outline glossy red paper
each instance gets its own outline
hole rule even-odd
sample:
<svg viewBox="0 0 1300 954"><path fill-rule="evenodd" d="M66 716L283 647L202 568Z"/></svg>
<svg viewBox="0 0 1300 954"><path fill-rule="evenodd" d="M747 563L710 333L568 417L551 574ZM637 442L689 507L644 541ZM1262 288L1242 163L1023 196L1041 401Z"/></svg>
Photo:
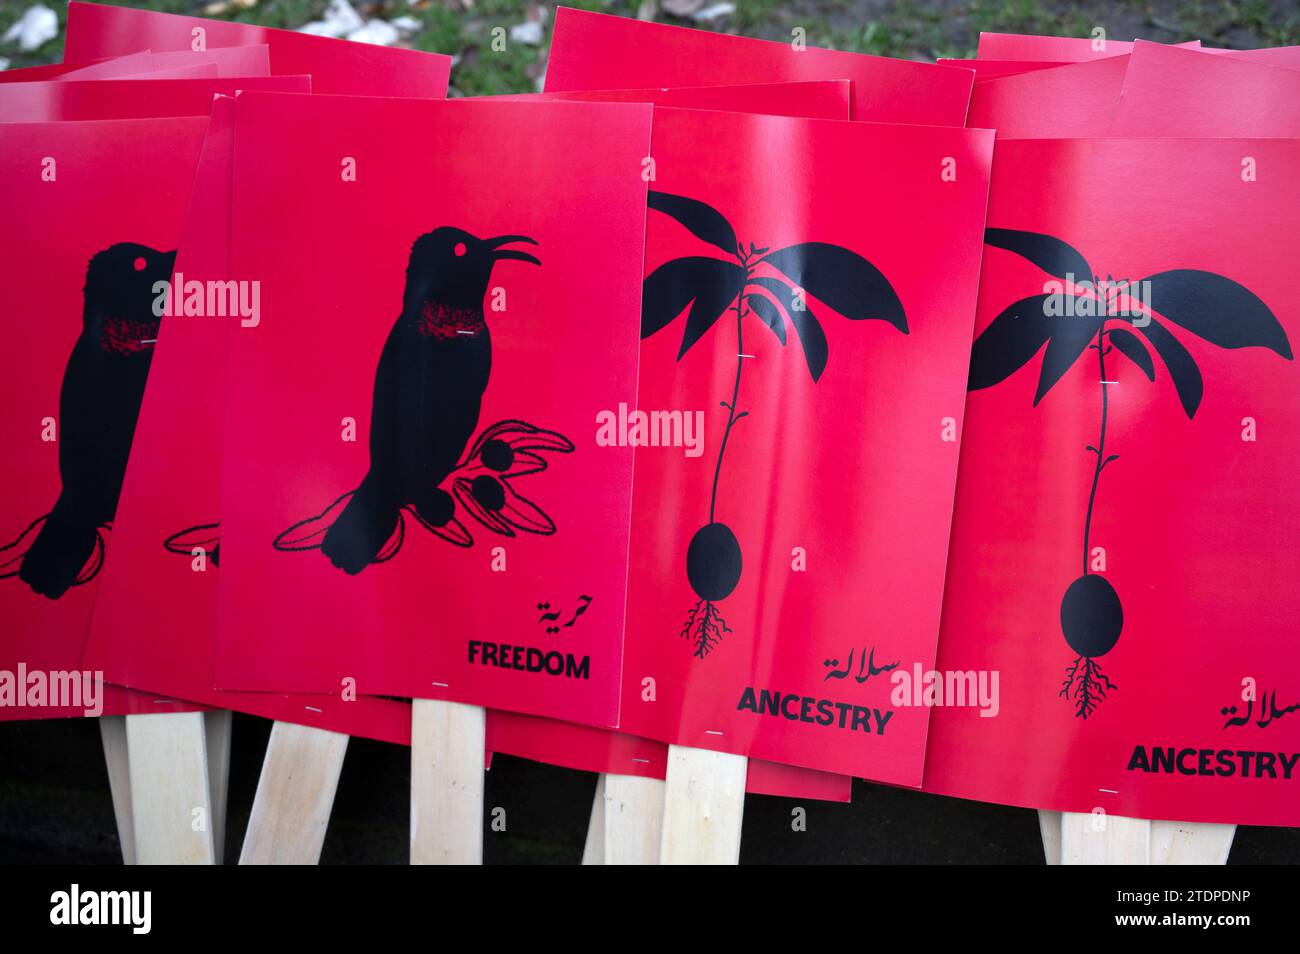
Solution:
<svg viewBox="0 0 1300 954"><path fill-rule="evenodd" d="M728 110L732 111L826 119L850 119L853 86L849 80L823 80L803 82L748 84L730 86L682 87L630 90L591 90L557 91L496 97L502 100L530 100L534 99L603 102L641 102L667 107Z"/></svg>
<svg viewBox="0 0 1300 954"><path fill-rule="evenodd" d="M149 53L153 71L163 71L198 63L210 63L218 66L218 76L223 78L234 77L259 77L271 75L269 49L265 44L210 49L200 52L185 50Z"/></svg>
<svg viewBox="0 0 1300 954"><path fill-rule="evenodd" d="M196 63L191 65L177 66L154 72L127 75L121 79L139 81L146 80L182 79L216 79L221 71L217 63Z"/></svg>
<svg viewBox="0 0 1300 954"><path fill-rule="evenodd" d="M928 712L922 707L893 707L889 700L891 672L934 658L993 134L984 131L815 121L667 109L655 111L654 154L658 170L648 227L638 410L659 420L698 421L698 440L682 445L659 439L637 450L621 731L640 736L902 784L919 784Z"/></svg>
<svg viewBox="0 0 1300 954"><path fill-rule="evenodd" d="M450 56L358 43L245 24L75 1L68 4L65 61L76 62L145 51L184 51L228 47L264 45L269 49L271 69L275 75L312 75L317 93L442 98L446 93L450 67Z"/></svg>
<svg viewBox="0 0 1300 954"><path fill-rule="evenodd" d="M1109 134L1119 136L1154 138L1172 138L1201 135L1220 137L1300 137L1300 71L1154 44L1138 42L1131 57Z"/></svg>
<svg viewBox="0 0 1300 954"><path fill-rule="evenodd" d="M0 71L0 83L29 82L62 79L95 79L127 76L152 69L152 57L147 51L118 57L109 57L87 63L58 63Z"/></svg>
<svg viewBox="0 0 1300 954"><path fill-rule="evenodd" d="M1300 204L1300 144L1290 141L1184 139L998 142L969 394L937 669L943 674L931 723L924 787L929 791L1038 808L1184 821L1300 825L1300 675L1295 662L1300 514L1292 480L1300 453L1300 407L1292 349L1300 333L1300 302L1291 279L1293 212ZM989 705L954 705L950 673L989 691ZM1258 178L1244 177L1243 156L1258 163ZM1094 307L1101 293L1111 305L1099 318ZM1106 352L1093 348L1104 328Z"/></svg>
<svg viewBox="0 0 1300 954"><path fill-rule="evenodd" d="M0 83L30 82L52 80L79 80L125 78L197 64L210 63L217 65L219 76L269 76L269 54L265 44L194 52L189 50L160 53L145 51L81 62L68 62L0 71Z"/></svg>
<svg viewBox="0 0 1300 954"><path fill-rule="evenodd" d="M1067 65L1061 61L1039 61L939 58L935 61L941 65L970 69L975 73L975 83L1010 75L1015 75Z"/></svg>
<svg viewBox="0 0 1300 954"><path fill-rule="evenodd" d="M218 605L219 552L213 546L218 531L223 441L227 333L239 334L239 315L221 316L168 315L161 325L114 525L114 548L105 562L84 662L120 685L165 692L218 707L404 744L409 743L410 707L406 703L355 695L293 695L215 691L213 674ZM235 100L222 96L215 101L196 175L175 266L175 281L225 282L236 278L229 266L229 235Z"/></svg>
<svg viewBox="0 0 1300 954"><path fill-rule="evenodd" d="M1300 46L1289 46L1244 50L1235 50L1201 47L1203 52L1253 63L1291 69L1300 69Z"/></svg>
<svg viewBox="0 0 1300 954"><path fill-rule="evenodd" d="M0 309L8 318L0 441L6 449L0 559L0 670L10 674L79 671L105 549L111 548L113 511L151 351L149 278L168 276L204 132L204 120L173 120L0 125L0 163L6 183L8 226L3 232L4 281L0 281ZM105 686L103 714L176 710L178 705L155 696ZM0 720L87 715L81 706L17 707L6 697Z"/></svg>
<svg viewBox="0 0 1300 954"><path fill-rule="evenodd" d="M1026 35L982 32L979 37L977 57L982 60L1017 60L1071 62L1085 62L1130 53L1135 42L1110 40L1103 36L1092 38ZM1176 46L1195 48L1200 47L1200 41L1191 41Z"/></svg>
<svg viewBox="0 0 1300 954"><path fill-rule="evenodd" d="M651 107L638 104L431 102L247 94L238 103L232 266L262 282L263 322L232 334L222 528L222 611L217 681L225 688L334 692L350 677L362 693L448 699L608 725L616 721L623 618L632 449L596 444L597 413L634 400L646 185L640 174L649 148Z"/></svg>
<svg viewBox="0 0 1300 954"><path fill-rule="evenodd" d="M664 743L628 735L614 731L500 710L489 710L487 726L487 748L491 751L577 770L662 779L665 773L668 746ZM746 791L752 793L848 803L851 798L852 779L848 776L793 767L754 759L749 762L746 778Z"/></svg>
<svg viewBox="0 0 1300 954"><path fill-rule="evenodd" d="M667 755L667 744L607 730L492 709L487 716L488 746L492 749L538 761L590 771L646 775L662 779ZM849 117L851 84L847 81L812 81L799 83L643 90L606 90L535 94L513 98L577 99L587 101L650 102L657 106L711 108L774 115L796 115L805 118L845 119ZM753 759L745 779L748 792L848 802L851 792L851 778Z"/></svg>
<svg viewBox="0 0 1300 954"><path fill-rule="evenodd" d="M129 80L57 81L0 85L0 122L33 122L144 118L164 116L208 116L214 95L232 95L239 90L254 90L305 93L311 90L310 76L274 76L270 77Z"/></svg>
<svg viewBox="0 0 1300 954"><path fill-rule="evenodd" d="M1056 138L1093 138L1108 135L1130 56L1119 55L1111 57L987 80L977 83L972 95L968 125L974 128L995 129L999 139Z"/></svg>
<svg viewBox="0 0 1300 954"><path fill-rule="evenodd" d="M846 79L853 81L853 120L960 126L964 120L973 78L971 71L916 62L813 48L796 49L790 44L745 38L636 20L562 7L557 12L546 77L546 91L672 87Z"/></svg>

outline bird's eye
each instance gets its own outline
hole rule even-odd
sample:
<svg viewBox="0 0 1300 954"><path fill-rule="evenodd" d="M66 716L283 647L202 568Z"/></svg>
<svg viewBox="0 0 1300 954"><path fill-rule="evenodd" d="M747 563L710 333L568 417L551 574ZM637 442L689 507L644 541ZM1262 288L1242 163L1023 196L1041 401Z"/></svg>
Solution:
<svg viewBox="0 0 1300 954"><path fill-rule="evenodd" d="M457 242L453 248L453 252L456 257L461 257L465 255L467 250L465 243L461 242Z"/></svg>
<svg viewBox="0 0 1300 954"><path fill-rule="evenodd" d="M147 263L144 257L141 256L134 259L133 266L136 271L141 271L145 270Z"/></svg>

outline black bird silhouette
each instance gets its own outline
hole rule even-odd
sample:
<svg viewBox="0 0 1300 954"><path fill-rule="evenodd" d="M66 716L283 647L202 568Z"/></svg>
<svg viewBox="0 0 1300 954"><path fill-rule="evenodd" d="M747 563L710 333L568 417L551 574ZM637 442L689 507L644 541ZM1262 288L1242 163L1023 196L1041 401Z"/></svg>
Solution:
<svg viewBox="0 0 1300 954"><path fill-rule="evenodd" d="M89 261L83 295L83 327L66 365L60 394L58 447L61 491L50 513L32 523L20 538L4 550L15 549L38 523L41 529L22 557L17 576L37 593L56 600L72 586L93 577L102 556L100 529L113 521L161 318L154 313L155 283L170 281L175 254L132 243L117 243L93 256ZM82 572L93 555L96 563L85 576Z"/></svg>
<svg viewBox="0 0 1300 954"><path fill-rule="evenodd" d="M518 260L540 265L540 260L522 250L501 248L509 243L538 243L524 236L507 235L485 240L454 227L441 227L414 241L407 266L402 311L391 329L378 362L373 390L368 472L322 540L321 549L334 565L354 575L373 562L398 526L402 507L410 505L421 520L437 528L451 521L455 508L453 497L438 486L456 466L477 425L482 395L487 385L491 366L491 341L484 314L484 300L494 264L501 260Z"/></svg>

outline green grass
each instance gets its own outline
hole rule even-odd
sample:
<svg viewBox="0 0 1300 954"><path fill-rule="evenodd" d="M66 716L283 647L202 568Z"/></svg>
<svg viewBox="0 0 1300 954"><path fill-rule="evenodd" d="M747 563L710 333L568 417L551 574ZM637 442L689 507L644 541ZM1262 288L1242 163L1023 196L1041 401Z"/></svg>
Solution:
<svg viewBox="0 0 1300 954"><path fill-rule="evenodd" d="M912 59L973 55L980 31L1018 32L1086 36L1095 25L1107 27L1111 39L1125 39L1136 33L1167 41L1201 40L1224 45L1253 46L1300 44L1300 12L1287 0L989 0L736 0L735 14L706 25L710 29L788 42L793 27L803 27L810 45ZM419 49L459 56L452 73L453 92L469 96L531 91L542 73L551 27L539 48L509 41L504 52L491 49L493 27L509 28L526 20L527 0L477 0L468 11L456 0L424 0L414 9L404 0L353 0L362 15L391 19L404 14L418 17L423 27L405 43ZM291 30L322 16L328 0L262 0L254 8L227 14L226 19ZM58 0L42 0L60 14L60 36L34 52L20 53L14 44L0 46L0 55L17 67L58 61L62 55L64 5ZM207 0L136 0L131 5L168 12L200 15ZM635 16L639 0L565 0L569 6ZM0 33L21 16L31 0L0 0ZM657 20L680 23L660 12Z"/></svg>

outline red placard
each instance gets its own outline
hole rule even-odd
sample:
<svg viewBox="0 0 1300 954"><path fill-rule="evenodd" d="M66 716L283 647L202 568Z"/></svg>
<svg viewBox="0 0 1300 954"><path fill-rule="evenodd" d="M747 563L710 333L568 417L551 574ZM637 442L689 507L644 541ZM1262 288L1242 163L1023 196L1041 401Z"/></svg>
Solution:
<svg viewBox="0 0 1300 954"><path fill-rule="evenodd" d="M916 62L811 48L797 49L791 44L749 39L560 7L557 12L546 77L546 91L669 87L840 79L853 80L853 119L960 126L964 120L973 78L971 71Z"/></svg>
<svg viewBox="0 0 1300 954"><path fill-rule="evenodd" d="M919 784L928 712L922 707L896 708L889 702L890 672L933 658L975 298L992 134L984 131L829 122L666 109L656 111L654 154L658 171L648 223L638 406L610 426L627 433L658 427L637 452L621 730L635 735L904 784ZM677 414L690 441L664 440L663 425ZM923 251L945 248L941 263Z"/></svg>
<svg viewBox="0 0 1300 954"><path fill-rule="evenodd" d="M924 781L928 791L1039 808L1187 821L1300 825L1300 681L1294 650L1300 520L1292 479L1300 451L1300 412L1293 348L1300 334L1300 306L1291 277L1293 213L1300 204L1300 145L1293 141L1189 140L1000 141L995 167L939 654L939 680ZM948 683L965 673L991 692L988 706L953 705ZM1244 175L1244 155L1268 174Z"/></svg>
<svg viewBox="0 0 1300 954"><path fill-rule="evenodd" d="M124 56L107 58L91 63L58 63L0 71L0 83L28 82L61 79L97 79L129 76L152 69L151 55L145 52Z"/></svg>
<svg viewBox="0 0 1300 954"><path fill-rule="evenodd" d="M125 686L164 691L219 707L408 745L411 713L408 704L342 692L331 695L290 695L214 691L213 665L218 606L220 481L223 446L226 335L240 320L241 288L228 263L235 100L220 96L214 103L172 278L184 292L185 283L236 282L234 297L225 300L227 316L168 315L161 324L115 520L113 553L106 559L85 656L85 667L103 671L106 679Z"/></svg>
<svg viewBox="0 0 1300 954"><path fill-rule="evenodd" d="M667 744L611 731L493 709L488 715L488 749L554 764L590 771L663 777L667 753ZM848 119L850 84L846 81L815 81L803 83L645 90L582 91L538 94L519 98L581 99L589 101L631 101L652 102L658 106L716 108L776 115L798 115L807 118ZM851 794L850 777L752 760L745 780L748 792L848 802Z"/></svg>
<svg viewBox="0 0 1300 954"><path fill-rule="evenodd" d="M165 71L197 63L210 63L218 66L218 76L225 78L234 77L270 76L270 64L269 47L263 44L205 50L201 52L189 50L150 53L151 66L156 71Z"/></svg>
<svg viewBox="0 0 1300 954"><path fill-rule="evenodd" d="M449 699L608 725L616 720L624 604L632 448L597 444L596 414L634 401L646 184L640 173L649 148L651 106L635 104L448 102L245 94L238 101L233 247L234 272L261 280L264 322L232 333L223 510L222 611L217 680L225 688L332 692L348 677L365 693Z"/></svg>
<svg viewBox="0 0 1300 954"><path fill-rule="evenodd" d="M968 125L975 128L995 129L999 139L1052 138L1088 138L1106 135L1110 127L1130 57L1120 55L1051 69L1008 76L977 83L972 96Z"/></svg>
<svg viewBox="0 0 1300 954"><path fill-rule="evenodd" d="M127 80L61 81L0 85L0 122L32 122L143 118L166 116L208 116L214 95L232 95L240 89L303 93L310 92L311 82L308 76L276 76L272 77Z"/></svg>
<svg viewBox="0 0 1300 954"><path fill-rule="evenodd" d="M977 55L980 60L1082 62L1130 53L1135 42L1110 40L1103 36L1086 38L1009 34L982 32L979 38ZM1200 41L1190 41L1176 46L1192 48L1200 48Z"/></svg>
<svg viewBox="0 0 1300 954"><path fill-rule="evenodd" d="M1203 52L1254 63L1292 69L1300 69L1300 46L1289 46L1248 50L1233 50L1202 47Z"/></svg>
<svg viewBox="0 0 1300 954"><path fill-rule="evenodd" d="M36 683L14 678L21 666L28 674L78 671L106 547L110 547L117 498L152 352L152 281L168 278L204 130L204 120L144 121L0 125L0 163L6 183L8 226L0 240L5 279L0 284L0 309L8 318L0 441L6 449L0 562L0 719L101 714L78 706L30 706ZM102 714L171 710L177 704L105 686Z"/></svg>
<svg viewBox="0 0 1300 954"><path fill-rule="evenodd" d="M613 731L517 713L490 709L487 720L487 750L583 771L661 778L666 774L667 744ZM845 776L756 760L749 761L745 791L752 793L847 803L851 800L852 778Z"/></svg>
<svg viewBox="0 0 1300 954"><path fill-rule="evenodd" d="M592 90L556 91L495 97L502 100L525 100L540 99L597 102L643 102L655 105L684 108L717 109L808 118L849 119L851 109L852 85L849 80L824 80L792 83L770 83L712 87L684 87L630 90Z"/></svg>
<svg viewBox="0 0 1300 954"><path fill-rule="evenodd" d="M1112 135L1155 138L1209 135L1220 137L1300 137L1300 71L1139 42L1132 53L1110 131Z"/></svg>
<svg viewBox="0 0 1300 954"><path fill-rule="evenodd" d="M133 74L122 79L134 81L146 81L170 79L216 79L220 71L216 63L197 63L192 65L180 66L160 71L138 74ZM154 113L149 115L158 115Z"/></svg>
<svg viewBox="0 0 1300 954"><path fill-rule="evenodd" d="M1060 61L1036 61L939 58L935 62L941 65L971 69L975 75L975 82L979 83L986 80L1058 67L1067 64Z"/></svg>
<svg viewBox="0 0 1300 954"><path fill-rule="evenodd" d="M264 45L269 49L271 68L275 75L312 75L316 92L442 98L446 93L451 57L417 51L350 42L289 31L236 23L75 1L68 3L65 61L77 62L143 51L201 51L213 48Z"/></svg>

